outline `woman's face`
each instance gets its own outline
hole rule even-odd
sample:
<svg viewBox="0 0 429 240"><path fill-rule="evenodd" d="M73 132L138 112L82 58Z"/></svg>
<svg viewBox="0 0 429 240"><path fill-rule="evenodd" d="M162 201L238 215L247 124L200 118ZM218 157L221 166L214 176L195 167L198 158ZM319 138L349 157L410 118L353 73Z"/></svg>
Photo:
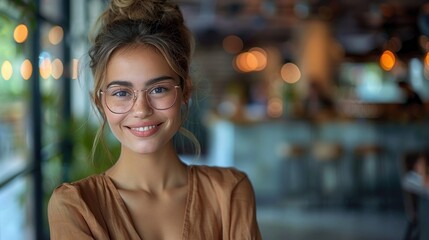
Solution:
<svg viewBox="0 0 429 240"><path fill-rule="evenodd" d="M158 96L157 94L165 91L160 88L155 88L152 92L146 91L138 91L160 84L179 85L179 77L170 67L163 56L154 50L154 48L147 46L139 46L131 48L121 49L113 53L108 63L107 68L106 80L101 90L103 91L102 97L103 109L106 115L107 121L113 133L120 142L122 146L122 150L135 152L141 154L155 153L163 149L167 144L171 143L172 138L181 126L181 116L180 111L183 100L183 90L179 87L171 91L177 91L177 97L175 102L170 108L162 110L158 110L150 106L145 95ZM131 109L125 113L113 113L110 109L114 110L109 103L110 110L106 105L107 94L108 96L122 100L126 94L125 88L136 90L137 98ZM116 88L115 92L108 92L112 88Z"/></svg>

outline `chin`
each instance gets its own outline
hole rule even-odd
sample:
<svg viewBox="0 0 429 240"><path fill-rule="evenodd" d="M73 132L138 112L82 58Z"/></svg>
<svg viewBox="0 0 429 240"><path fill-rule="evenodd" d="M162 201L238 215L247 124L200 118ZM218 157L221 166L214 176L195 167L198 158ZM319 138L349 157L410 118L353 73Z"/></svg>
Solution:
<svg viewBox="0 0 429 240"><path fill-rule="evenodd" d="M156 143L154 143L154 144L146 142L147 143L136 144L135 142L134 144L132 143L126 146L125 147L127 152L132 153L145 155L143 154L153 154L157 152L159 152L166 148L166 147L167 146Z"/></svg>

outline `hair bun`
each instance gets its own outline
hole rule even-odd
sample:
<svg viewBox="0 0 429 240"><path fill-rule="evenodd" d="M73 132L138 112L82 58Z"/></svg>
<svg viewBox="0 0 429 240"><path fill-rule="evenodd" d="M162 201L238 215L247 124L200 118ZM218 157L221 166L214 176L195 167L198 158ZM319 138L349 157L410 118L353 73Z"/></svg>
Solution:
<svg viewBox="0 0 429 240"><path fill-rule="evenodd" d="M156 22L161 25L178 24L183 24L183 17L177 5L168 1L164 0L111 0L109 7L107 21L106 20L107 25L108 25L117 21L125 20L140 21L151 23Z"/></svg>

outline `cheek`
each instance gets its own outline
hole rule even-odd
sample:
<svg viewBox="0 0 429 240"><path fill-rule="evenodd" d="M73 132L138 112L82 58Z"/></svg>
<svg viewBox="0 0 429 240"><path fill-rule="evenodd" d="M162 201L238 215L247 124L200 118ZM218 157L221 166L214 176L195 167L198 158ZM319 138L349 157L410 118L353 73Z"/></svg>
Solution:
<svg viewBox="0 0 429 240"><path fill-rule="evenodd" d="M176 105L167 112L165 116L166 118L170 119L171 123L176 127L173 128L178 128L175 130L178 130L182 124L183 120L183 115L182 117L183 112L182 108L181 110L183 104L180 104L180 103Z"/></svg>
<svg viewBox="0 0 429 240"><path fill-rule="evenodd" d="M105 113L106 117L106 119L108 123L111 128L116 126L114 125L118 124L122 119L122 116L118 114L114 114L110 112L107 108L103 106L103 109Z"/></svg>

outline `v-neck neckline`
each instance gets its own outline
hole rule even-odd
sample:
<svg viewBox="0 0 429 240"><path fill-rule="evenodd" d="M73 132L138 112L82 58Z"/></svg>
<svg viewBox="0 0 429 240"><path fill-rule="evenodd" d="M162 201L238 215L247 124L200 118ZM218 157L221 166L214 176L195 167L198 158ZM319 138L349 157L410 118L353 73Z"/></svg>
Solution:
<svg viewBox="0 0 429 240"><path fill-rule="evenodd" d="M190 208L193 200L194 190L194 170L192 165L187 166L187 197L185 206L185 210L182 228L182 240L187 240L189 235L190 221ZM134 231L134 235L138 237L138 239L143 240L143 238L139 235L137 230L131 217L131 215L119 191L111 178L110 178L105 172L101 174L107 182L117 202L120 204L121 210L125 212L127 217L126 221L128 221L132 227L133 231Z"/></svg>

